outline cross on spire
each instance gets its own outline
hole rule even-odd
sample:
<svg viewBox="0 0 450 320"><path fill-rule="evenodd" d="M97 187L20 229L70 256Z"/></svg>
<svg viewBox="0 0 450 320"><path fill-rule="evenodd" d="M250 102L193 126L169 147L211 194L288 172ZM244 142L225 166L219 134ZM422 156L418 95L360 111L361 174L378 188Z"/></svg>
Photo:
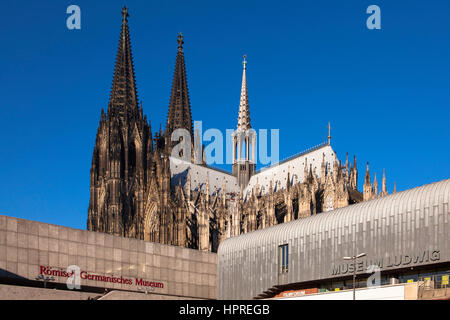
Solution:
<svg viewBox="0 0 450 320"><path fill-rule="evenodd" d="M128 10L125 5L122 10L122 15L123 21L127 21L128 16L129 18Z"/></svg>
<svg viewBox="0 0 450 320"><path fill-rule="evenodd" d="M129 29L127 22L128 13L128 9L124 6L121 12L123 17L119 41L112 87L108 110L108 114L113 113L127 113L127 110L134 114L135 114L138 109L138 100L136 87L134 70Z"/></svg>
<svg viewBox="0 0 450 320"><path fill-rule="evenodd" d="M180 32L177 38L178 46L178 50L175 65L170 102L165 134L169 140L168 144L172 145L170 140L173 131L179 128L183 128L189 131L192 143L194 140L194 132L192 124L191 110L190 105L189 94L187 82L186 70L183 49L183 34Z"/></svg>
<svg viewBox="0 0 450 320"><path fill-rule="evenodd" d="M184 41L183 40L183 36L181 32L180 32L177 39L178 45L178 49L181 51L183 48Z"/></svg>
<svg viewBox="0 0 450 320"><path fill-rule="evenodd" d="M328 144L331 144L331 125L329 121L328 128Z"/></svg>
<svg viewBox="0 0 450 320"><path fill-rule="evenodd" d="M246 72L246 66L247 62L246 59L246 55L244 55L243 58L243 71L242 80L241 93L239 109L238 118L238 122L237 129L247 130L251 128L250 120L249 105L247 89Z"/></svg>

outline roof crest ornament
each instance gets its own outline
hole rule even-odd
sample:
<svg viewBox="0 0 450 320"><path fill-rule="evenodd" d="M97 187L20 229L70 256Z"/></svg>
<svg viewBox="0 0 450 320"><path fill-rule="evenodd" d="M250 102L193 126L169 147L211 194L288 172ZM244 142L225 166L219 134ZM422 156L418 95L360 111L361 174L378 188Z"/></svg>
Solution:
<svg viewBox="0 0 450 320"><path fill-rule="evenodd" d="M178 45L178 50L181 51L182 51L184 42L183 40L183 36L181 32L180 32L177 39Z"/></svg>
<svg viewBox="0 0 450 320"><path fill-rule="evenodd" d="M128 10L125 5L122 10L122 17L124 22L127 22L127 19L129 16Z"/></svg>
<svg viewBox="0 0 450 320"><path fill-rule="evenodd" d="M331 142L331 125L329 121L328 128L328 143L330 146Z"/></svg>

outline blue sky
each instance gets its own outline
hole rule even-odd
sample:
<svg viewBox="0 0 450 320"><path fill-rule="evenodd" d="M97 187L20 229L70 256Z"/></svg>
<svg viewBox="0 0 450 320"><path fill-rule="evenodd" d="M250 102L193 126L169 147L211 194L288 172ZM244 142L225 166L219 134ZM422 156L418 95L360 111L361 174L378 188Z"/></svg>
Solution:
<svg viewBox="0 0 450 320"><path fill-rule="evenodd" d="M332 126L332 145L341 160L345 161L345 152L357 155L360 189L363 183L366 161L370 162L371 173L377 172L380 182L383 168L386 169L388 190L392 192L394 180L399 191L450 177L450 136L449 132L450 64L450 25L448 19L450 2L444 1L376 1L349 0L343 1L298 1L126 1L130 14L129 22L139 96L154 130L165 124L177 47L176 34L183 31L185 53L193 118L203 121L203 128L218 128L222 130L236 127L242 70L242 55L247 53L247 73L252 127L257 128L280 128L280 159L285 158L326 140L328 120ZM120 29L122 1L76 1L7 1L1 5L0 22L2 33L0 85L1 100L0 119L0 214L85 229L89 196L89 169L101 108L107 108ZM67 30L66 25L66 9L71 3L81 7L81 30ZM366 8L374 3L381 8L381 30L368 30Z"/></svg>

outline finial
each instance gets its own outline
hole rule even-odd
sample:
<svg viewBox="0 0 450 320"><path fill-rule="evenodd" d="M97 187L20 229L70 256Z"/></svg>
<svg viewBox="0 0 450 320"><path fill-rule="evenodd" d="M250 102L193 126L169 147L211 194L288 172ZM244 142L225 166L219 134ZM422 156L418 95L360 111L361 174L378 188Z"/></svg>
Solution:
<svg viewBox="0 0 450 320"><path fill-rule="evenodd" d="M243 58L243 66L245 70L246 68L246 63L247 65L246 56L244 53Z"/></svg>
<svg viewBox="0 0 450 320"><path fill-rule="evenodd" d="M330 146L331 142L331 126L329 121L328 128L328 143Z"/></svg>
<svg viewBox="0 0 450 320"><path fill-rule="evenodd" d="M125 5L122 10L122 15L123 21L125 21L126 23L128 16L129 18L128 10Z"/></svg>
<svg viewBox="0 0 450 320"><path fill-rule="evenodd" d="M178 45L179 52L180 51L182 51L184 42L183 40L183 36L181 32L180 32L177 39Z"/></svg>

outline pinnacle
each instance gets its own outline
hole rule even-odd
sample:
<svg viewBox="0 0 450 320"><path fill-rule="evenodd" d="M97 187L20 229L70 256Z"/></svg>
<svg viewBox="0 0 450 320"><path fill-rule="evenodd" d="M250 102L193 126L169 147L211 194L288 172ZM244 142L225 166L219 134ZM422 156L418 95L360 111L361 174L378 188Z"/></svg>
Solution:
<svg viewBox="0 0 450 320"><path fill-rule="evenodd" d="M178 48L174 73L168 116L167 117L166 132L169 136L172 132L172 131L178 128L184 128L188 130L193 138L193 132L191 112L188 87L187 84L187 80L184 56L183 51L183 35L180 33L177 38Z"/></svg>

